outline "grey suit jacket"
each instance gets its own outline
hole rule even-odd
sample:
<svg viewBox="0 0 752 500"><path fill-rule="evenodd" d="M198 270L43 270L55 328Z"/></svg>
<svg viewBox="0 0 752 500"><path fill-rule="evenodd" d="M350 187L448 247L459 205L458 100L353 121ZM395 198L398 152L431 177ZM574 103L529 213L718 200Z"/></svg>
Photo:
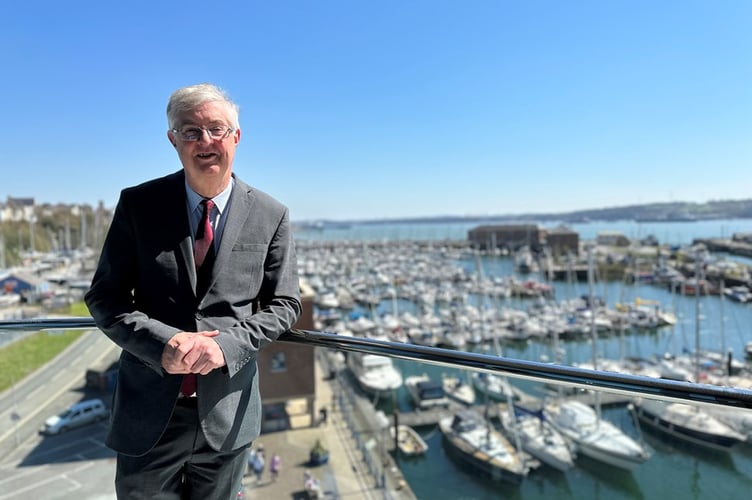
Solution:
<svg viewBox="0 0 752 500"><path fill-rule="evenodd" d="M227 366L198 378L198 410L202 428L209 444L218 451L229 451L245 446L259 435L261 410L256 361L259 349L293 326L301 311L296 258L287 208L266 194L252 188L236 178L222 239L219 244L207 291L197 294L192 241L187 212L183 170L122 191L91 287L84 299L98 327L122 349L118 381L114 395L112 423L107 440L108 446L123 454L138 456L145 454L154 446L168 425L179 392L182 376L168 374L161 368L161 355L167 340L180 331L220 330L216 340L223 352Z"/></svg>

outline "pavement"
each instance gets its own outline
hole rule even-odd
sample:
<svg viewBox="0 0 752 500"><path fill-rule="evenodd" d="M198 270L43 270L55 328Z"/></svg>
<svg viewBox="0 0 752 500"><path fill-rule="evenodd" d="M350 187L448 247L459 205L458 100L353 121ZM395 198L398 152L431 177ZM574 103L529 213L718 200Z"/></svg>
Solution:
<svg viewBox="0 0 752 500"><path fill-rule="evenodd" d="M385 458L383 478L377 477L369 471L363 450L359 447L352 430L348 425L341 405L331 403L337 400L332 395L338 380L325 379L324 374L329 371L322 366L322 356L317 356L315 407L327 406L329 410L326 423L319 426L262 434L253 446L263 445L267 466L259 482L251 473L243 479L244 492L247 499L309 499L304 488L304 474L308 471L320 482L322 495L318 498L335 499L381 499L386 498L410 500L416 498L389 456ZM330 454L328 463L315 467L308 465L309 451L319 439ZM271 478L268 468L269 459L275 453L280 454L282 466L276 479Z"/></svg>

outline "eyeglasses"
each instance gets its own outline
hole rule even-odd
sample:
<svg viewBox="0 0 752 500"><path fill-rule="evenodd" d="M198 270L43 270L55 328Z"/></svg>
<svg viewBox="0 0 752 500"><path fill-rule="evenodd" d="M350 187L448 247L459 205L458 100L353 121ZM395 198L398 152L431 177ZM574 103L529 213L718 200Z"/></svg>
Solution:
<svg viewBox="0 0 752 500"><path fill-rule="evenodd" d="M206 131L211 140L223 140L236 130L232 127L222 126L214 126L209 128L197 127L186 127L179 130L177 129L172 129L172 132L179 135L182 140L188 142L199 141L203 136L203 132Z"/></svg>

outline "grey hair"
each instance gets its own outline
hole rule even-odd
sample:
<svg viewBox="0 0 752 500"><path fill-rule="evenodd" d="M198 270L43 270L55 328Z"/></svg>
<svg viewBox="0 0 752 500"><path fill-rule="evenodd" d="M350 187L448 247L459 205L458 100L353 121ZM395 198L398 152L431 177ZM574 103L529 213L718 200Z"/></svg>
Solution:
<svg viewBox="0 0 752 500"><path fill-rule="evenodd" d="M177 128L180 124L178 122L178 118L182 113L191 111L197 107L208 102L226 102L230 111L231 126L235 128L239 128L239 106L232 101L227 93L222 89L210 83L202 83L196 85L188 86L178 89L170 96L167 107L167 117L169 129Z"/></svg>

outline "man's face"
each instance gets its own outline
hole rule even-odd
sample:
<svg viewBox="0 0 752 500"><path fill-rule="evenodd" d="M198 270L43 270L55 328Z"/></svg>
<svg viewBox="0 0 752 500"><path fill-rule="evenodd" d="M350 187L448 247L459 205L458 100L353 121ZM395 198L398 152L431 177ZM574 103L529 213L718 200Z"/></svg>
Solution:
<svg viewBox="0 0 752 500"><path fill-rule="evenodd" d="M233 127L232 114L228 103L222 102L207 102L188 112L179 115L176 128L179 132L168 131L168 137L176 148L190 186L202 196L213 197L228 185L230 181L235 151L240 139L240 129L233 130L224 138L212 138L207 131ZM181 132L190 131L194 132L199 129L198 141L185 140Z"/></svg>

